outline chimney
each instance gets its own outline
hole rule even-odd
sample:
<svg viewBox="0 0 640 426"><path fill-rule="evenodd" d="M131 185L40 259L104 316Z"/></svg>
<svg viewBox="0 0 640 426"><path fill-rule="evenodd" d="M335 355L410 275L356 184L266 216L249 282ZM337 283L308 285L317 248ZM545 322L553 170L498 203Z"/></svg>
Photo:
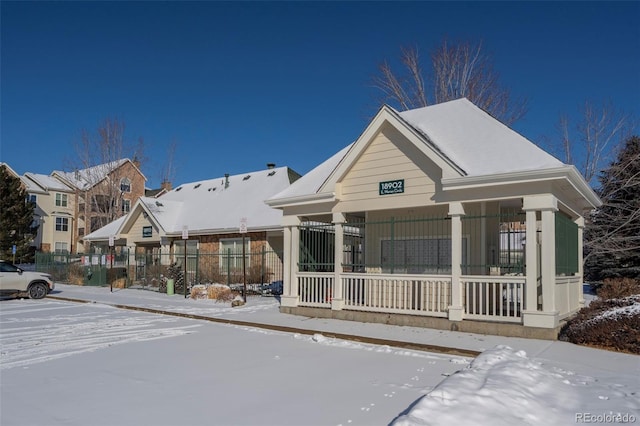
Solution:
<svg viewBox="0 0 640 426"><path fill-rule="evenodd" d="M275 163L267 163L267 169L274 169L276 165Z"/></svg>
<svg viewBox="0 0 640 426"><path fill-rule="evenodd" d="M224 187L225 189L228 188L229 184L229 174L227 173L226 172L224 176L225 178L225 185Z"/></svg>
<svg viewBox="0 0 640 426"><path fill-rule="evenodd" d="M168 191L167 192L172 190L172 184L170 181L166 180L164 180L163 182L162 180L161 186L160 184L161 189Z"/></svg>

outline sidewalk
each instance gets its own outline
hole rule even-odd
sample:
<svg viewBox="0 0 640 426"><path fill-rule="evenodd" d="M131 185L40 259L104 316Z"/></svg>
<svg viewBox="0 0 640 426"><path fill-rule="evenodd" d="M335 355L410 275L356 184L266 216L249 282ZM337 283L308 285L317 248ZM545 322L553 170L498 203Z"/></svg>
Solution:
<svg viewBox="0 0 640 426"><path fill-rule="evenodd" d="M93 287L56 284L56 290L48 297L114 305L124 308L171 314L249 327L267 328L304 334L322 334L326 336L371 343L473 357L481 352L499 345L506 345L517 350L524 350L530 358L539 358L574 367L579 363L587 370L596 369L608 371L619 371L618 367L630 365L640 369L640 357L580 346L565 342L485 335L422 328L304 317L280 313L278 299L274 297L250 296L245 306L232 308L229 303L221 303L210 300L193 300L182 295L168 295L147 290L127 289L113 289L112 293L109 287Z"/></svg>

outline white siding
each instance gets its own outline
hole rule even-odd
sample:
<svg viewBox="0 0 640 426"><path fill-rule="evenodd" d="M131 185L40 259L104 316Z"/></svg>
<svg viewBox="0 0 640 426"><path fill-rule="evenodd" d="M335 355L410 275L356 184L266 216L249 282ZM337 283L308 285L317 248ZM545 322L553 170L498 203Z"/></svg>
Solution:
<svg viewBox="0 0 640 426"><path fill-rule="evenodd" d="M366 207L372 207L384 200L387 209L389 204L398 205L423 205L434 204L432 198L436 191L436 184L428 175L440 175L440 171L434 164L423 164L421 168L407 156L399 147L408 144L403 140L396 140L392 141L388 135L393 135L394 139L402 137L396 132L384 132L378 134L343 178L339 186L339 197L343 207L360 205L362 210ZM404 179L404 193L388 195L379 195L379 182ZM432 168L426 171L422 168Z"/></svg>

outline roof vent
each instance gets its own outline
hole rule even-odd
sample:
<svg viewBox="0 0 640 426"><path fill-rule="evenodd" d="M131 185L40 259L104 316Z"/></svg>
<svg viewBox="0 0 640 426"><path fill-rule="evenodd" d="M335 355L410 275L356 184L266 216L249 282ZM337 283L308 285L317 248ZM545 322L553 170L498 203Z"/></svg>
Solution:
<svg viewBox="0 0 640 426"><path fill-rule="evenodd" d="M274 170L270 172L269 171L268 176L272 176L275 175L276 171Z"/></svg>
<svg viewBox="0 0 640 426"><path fill-rule="evenodd" d="M244 181L248 180L251 176L252 175L247 175L243 178L243 182Z"/></svg>
<svg viewBox="0 0 640 426"><path fill-rule="evenodd" d="M181 186L175 189L176 193L177 192L181 190L183 188Z"/></svg>
<svg viewBox="0 0 640 426"><path fill-rule="evenodd" d="M276 165L275 163L267 163L267 169L274 169Z"/></svg>
<svg viewBox="0 0 640 426"><path fill-rule="evenodd" d="M201 185L200 183L199 183L195 185L194 188L195 189L199 188Z"/></svg>
<svg viewBox="0 0 640 426"><path fill-rule="evenodd" d="M225 176L224 187L225 189L228 188L229 184L229 174L227 173L225 173L224 178Z"/></svg>
<svg viewBox="0 0 640 426"><path fill-rule="evenodd" d="M158 201L157 201L155 202L156 206L160 207L164 205Z"/></svg>
<svg viewBox="0 0 640 426"><path fill-rule="evenodd" d="M216 187L212 187L207 190L209 191L215 191L216 189Z"/></svg>

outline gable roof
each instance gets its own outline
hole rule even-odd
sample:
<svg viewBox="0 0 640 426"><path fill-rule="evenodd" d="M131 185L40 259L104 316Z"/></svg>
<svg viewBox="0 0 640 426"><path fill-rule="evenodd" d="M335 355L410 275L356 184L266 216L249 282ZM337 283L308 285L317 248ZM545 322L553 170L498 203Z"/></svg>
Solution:
<svg viewBox="0 0 640 426"><path fill-rule="evenodd" d="M76 170L72 172L66 172L57 170L52 172L52 176L57 176L69 183L72 186L81 190L86 190L92 188L106 178L111 173L116 170L127 162L131 163L146 181L146 177L142 173L134 162L127 158L123 158L83 169Z"/></svg>
<svg viewBox="0 0 640 426"><path fill-rule="evenodd" d="M0 167L5 167L8 173L12 175L17 178L20 178L20 175L13 170L8 164L4 162L0 162Z"/></svg>
<svg viewBox="0 0 640 426"><path fill-rule="evenodd" d="M290 186L292 182L299 178L299 174L287 167L280 167L182 184L158 198L148 197L140 197L130 212L119 225L116 234L121 233L136 220L141 211L146 212L150 220L163 230L166 235L172 236L181 235L183 226L187 226L190 235L211 234L222 232L237 232L242 218L246 218L248 228L254 230L281 229L282 211L267 206L263 201ZM86 240L99 240L107 237L102 228L86 236Z"/></svg>
<svg viewBox="0 0 640 426"><path fill-rule="evenodd" d="M519 174L535 174L543 170L560 171L575 183L589 200L597 203L597 197L575 170L574 166L568 166L538 147L530 141L492 117L465 98L412 110L399 112L388 106L383 106L356 142L344 148L289 187L265 202L274 207L333 199L334 186L355 161L370 141L385 123L389 123L415 144L417 148L439 165L443 171L443 183L450 181L458 185L460 181L485 180L498 176L515 176Z"/></svg>
<svg viewBox="0 0 640 426"><path fill-rule="evenodd" d="M28 172L24 174L24 181L27 187L27 192L35 192L46 193L49 191L73 192L73 188L72 188L53 176Z"/></svg>

